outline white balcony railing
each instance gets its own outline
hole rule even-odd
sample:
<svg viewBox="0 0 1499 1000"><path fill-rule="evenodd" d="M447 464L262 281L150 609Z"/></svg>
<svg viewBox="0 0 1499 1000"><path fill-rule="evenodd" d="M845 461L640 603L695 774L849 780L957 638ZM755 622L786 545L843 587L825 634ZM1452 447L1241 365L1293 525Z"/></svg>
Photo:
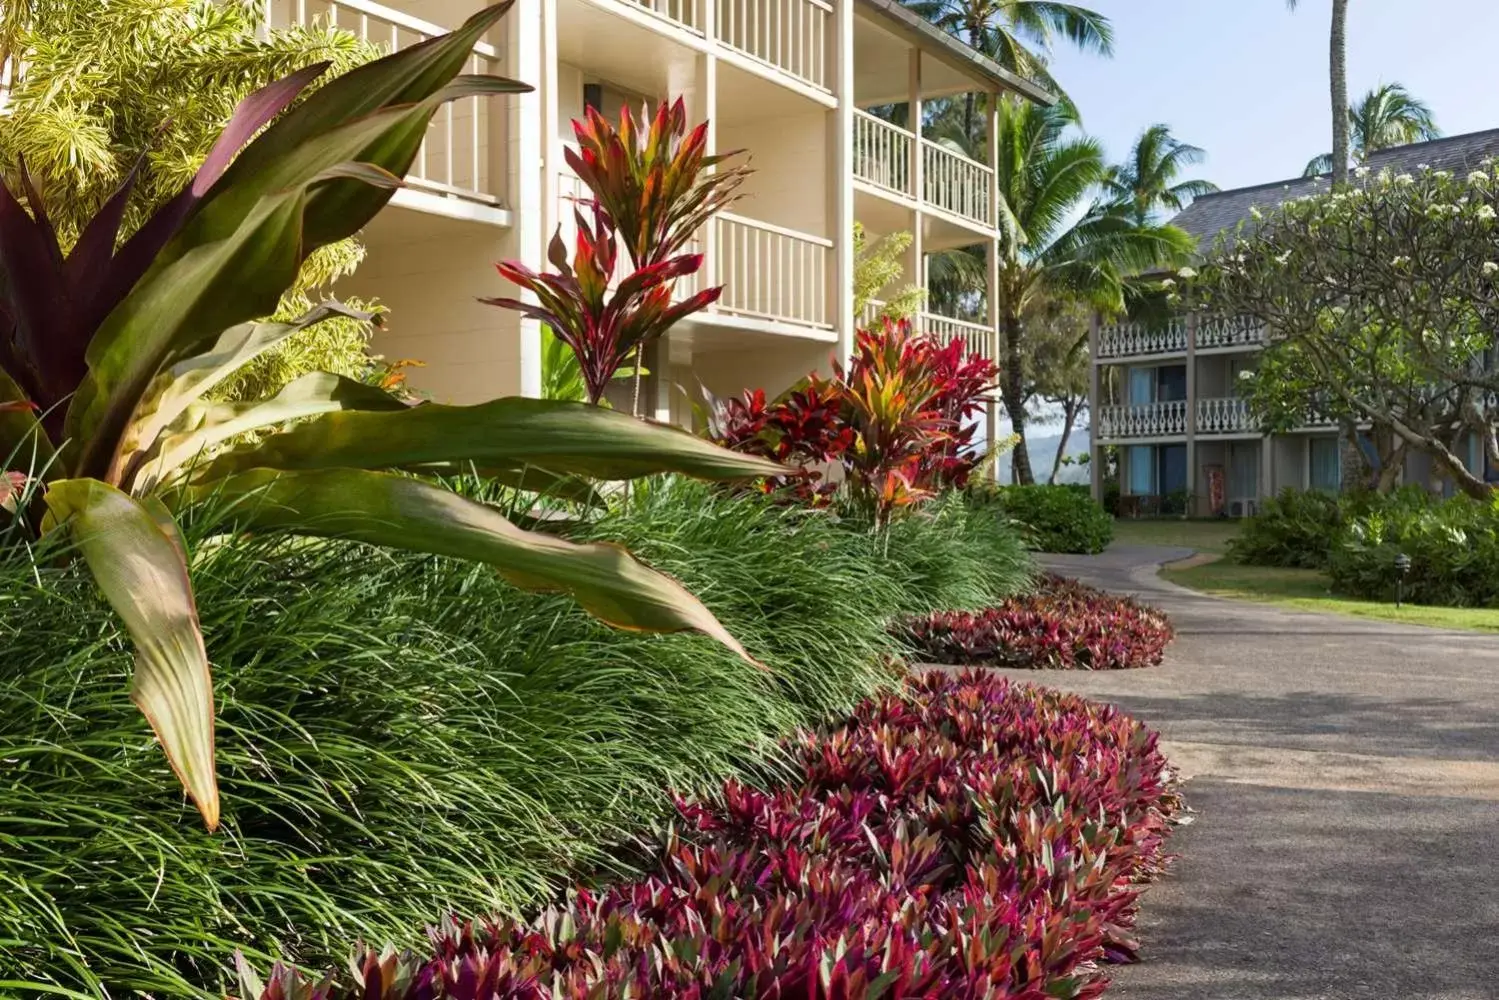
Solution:
<svg viewBox="0 0 1499 1000"><path fill-rule="evenodd" d="M924 201L949 213L986 226L993 225L991 198L992 169L935 143L922 139Z"/></svg>
<svg viewBox="0 0 1499 1000"><path fill-rule="evenodd" d="M1124 322L1104 325L1099 331L1098 353L1100 358L1116 358L1183 353L1187 350L1187 331L1185 321L1181 319L1173 319L1166 326L1152 325L1135 322Z"/></svg>
<svg viewBox="0 0 1499 1000"><path fill-rule="evenodd" d="M832 24L833 6L823 0L702 0L717 3L717 32L719 41L745 55L824 91L830 90L828 55L828 39Z"/></svg>
<svg viewBox="0 0 1499 1000"><path fill-rule="evenodd" d="M853 151L855 176L872 185L902 196L911 196L912 148L915 138L912 133L859 109L855 109L853 120Z"/></svg>
<svg viewBox="0 0 1499 1000"><path fill-rule="evenodd" d="M716 311L754 318L830 329L832 325L828 297L833 254L833 241L726 213L716 216L716 260L709 260L713 283L724 285L724 292L716 307Z"/></svg>
<svg viewBox="0 0 1499 1000"><path fill-rule="evenodd" d="M432 120L422 147L405 181L414 187L490 204L500 203L498 173L490 162L490 133L504 107L488 98L477 96L445 103ZM369 0L271 0L269 23L274 27L322 25L344 30L388 53L403 50L425 40L446 33L448 29ZM463 71L478 74L498 74L501 61L492 45L478 43Z"/></svg>
<svg viewBox="0 0 1499 1000"><path fill-rule="evenodd" d="M1131 405L1112 405L1100 407L1097 418L1099 440L1114 440L1132 438L1167 437L1186 434L1187 403L1183 400Z"/></svg>
<svg viewBox="0 0 1499 1000"><path fill-rule="evenodd" d="M633 4L670 21L698 35L703 35L701 5L702 0L629 0Z"/></svg>
<svg viewBox="0 0 1499 1000"><path fill-rule="evenodd" d="M1241 398L1225 397L1221 398L1201 398L1196 401L1196 430L1198 434L1228 434L1255 433L1260 430L1259 422L1255 418L1246 400Z"/></svg>
<svg viewBox="0 0 1499 1000"><path fill-rule="evenodd" d="M943 341L962 340L968 353L976 353L994 360L994 331L989 325L924 312L918 315L918 326L922 331Z"/></svg>
<svg viewBox="0 0 1499 1000"><path fill-rule="evenodd" d="M1245 317L1198 316L1196 330L1196 345L1199 350L1216 348L1261 346L1265 339L1265 328L1259 321Z"/></svg>

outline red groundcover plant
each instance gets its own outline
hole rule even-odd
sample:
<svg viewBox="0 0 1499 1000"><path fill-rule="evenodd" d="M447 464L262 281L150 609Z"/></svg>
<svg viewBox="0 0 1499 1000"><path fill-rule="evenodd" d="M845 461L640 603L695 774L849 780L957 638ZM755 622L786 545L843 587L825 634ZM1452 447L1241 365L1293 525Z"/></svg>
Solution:
<svg viewBox="0 0 1499 1000"><path fill-rule="evenodd" d="M680 804L682 828L670 837L654 875L601 892L583 891L536 921L448 922L432 931L427 955L366 952L352 964L355 981L313 983L282 967L265 984L246 974L244 997L265 1000L360 997L369 1000L538 1000L548 997L798 998L836 1000L935 998L1038 1000L1099 997L1107 985L1100 964L1135 959L1131 933L1140 889L1165 863L1164 841L1179 804L1156 735L1113 708L980 674L931 673L908 681L905 693L865 702L841 727L793 744L800 780L766 792L731 782L717 803Z"/></svg>
<svg viewBox="0 0 1499 1000"><path fill-rule="evenodd" d="M831 492L816 466L840 464L851 501L871 512L877 525L886 522L896 510L919 503L947 487L963 488L980 458L973 444L977 417L998 377L998 367L978 353L969 354L961 340L942 341L913 331L908 321L885 320L880 327L858 331L853 354L846 364L835 361L831 379L812 374L775 401L767 402L763 390L747 391L742 399L728 400L721 416L717 442L738 451L771 458L801 470L797 476L765 482L766 490L790 489L800 499L822 499Z"/></svg>
<svg viewBox="0 0 1499 1000"><path fill-rule="evenodd" d="M1175 633L1166 615L1155 608L1054 575L1046 575L1034 593L1009 598L1000 605L977 612L940 612L907 622L904 629L919 658L934 663L1061 669L1107 670L1157 666Z"/></svg>

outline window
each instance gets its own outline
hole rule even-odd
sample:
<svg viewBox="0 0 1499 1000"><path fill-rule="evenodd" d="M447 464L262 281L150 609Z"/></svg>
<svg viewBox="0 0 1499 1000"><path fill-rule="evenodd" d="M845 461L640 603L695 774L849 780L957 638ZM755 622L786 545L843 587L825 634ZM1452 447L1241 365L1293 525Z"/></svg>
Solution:
<svg viewBox="0 0 1499 1000"><path fill-rule="evenodd" d="M1129 369L1128 392L1128 404L1134 406L1144 405L1154 402L1155 387L1154 378L1155 369L1136 367Z"/></svg>
<svg viewBox="0 0 1499 1000"><path fill-rule="evenodd" d="M1340 461L1340 452L1337 437L1313 437L1308 441L1308 456L1309 466L1308 483L1311 490L1330 492L1337 492L1340 487L1341 476Z"/></svg>
<svg viewBox="0 0 1499 1000"><path fill-rule="evenodd" d="M1155 472L1154 447L1147 445L1135 445L1128 448L1128 493L1135 495L1155 495Z"/></svg>
<svg viewBox="0 0 1499 1000"><path fill-rule="evenodd" d="M1156 401L1180 401L1186 399L1186 365L1171 365L1157 368Z"/></svg>
<svg viewBox="0 0 1499 1000"><path fill-rule="evenodd" d="M1161 494L1167 496L1188 490L1188 475L1186 449L1186 444L1162 445L1158 450L1158 479Z"/></svg>

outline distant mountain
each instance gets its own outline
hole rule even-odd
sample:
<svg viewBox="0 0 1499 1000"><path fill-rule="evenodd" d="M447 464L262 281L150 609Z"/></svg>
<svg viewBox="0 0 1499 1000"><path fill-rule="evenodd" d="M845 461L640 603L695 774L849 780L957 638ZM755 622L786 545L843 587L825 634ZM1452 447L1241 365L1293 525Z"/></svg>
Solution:
<svg viewBox="0 0 1499 1000"><path fill-rule="evenodd" d="M1048 477L1061 440L1060 433L1043 436L1028 433L1027 440L1032 469L1038 482L1044 482ZM1090 440L1089 428L1074 428L1068 439L1066 454L1075 457L1085 455L1089 452ZM1088 483L1090 479L1088 466L1062 466L1058 476L1058 483ZM999 473L1001 483L1010 483L1010 461L1007 454L999 457Z"/></svg>

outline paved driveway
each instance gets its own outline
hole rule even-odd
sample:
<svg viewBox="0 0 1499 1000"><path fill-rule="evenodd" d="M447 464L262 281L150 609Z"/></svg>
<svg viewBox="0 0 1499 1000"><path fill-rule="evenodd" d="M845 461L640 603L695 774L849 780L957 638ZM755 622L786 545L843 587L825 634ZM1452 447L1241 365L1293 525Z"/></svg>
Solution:
<svg viewBox="0 0 1499 1000"><path fill-rule="evenodd" d="M1162 668L1096 674L1018 671L1007 673L1119 704L1163 733L1170 756L1191 778L1187 799L1198 815L1173 841L1181 856L1172 877L1147 893L1141 925L1145 963L1118 971L1111 995L1124 1000L1282 1000L1362 998L1413 1000L1499 998L1499 637L1288 611L1201 596L1157 579L1155 567L1188 551L1126 546L1097 557L1050 557L1053 568L1112 590L1134 593L1170 612L1179 637Z"/></svg>

